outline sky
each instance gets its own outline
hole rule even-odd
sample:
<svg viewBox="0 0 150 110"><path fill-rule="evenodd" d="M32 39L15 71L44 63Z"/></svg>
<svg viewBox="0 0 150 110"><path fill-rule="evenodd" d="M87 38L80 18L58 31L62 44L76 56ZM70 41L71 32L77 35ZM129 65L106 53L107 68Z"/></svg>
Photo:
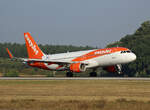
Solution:
<svg viewBox="0 0 150 110"><path fill-rule="evenodd" d="M137 28L139 28L140 24L145 21L150 19L150 0L0 0L0 42L10 42L15 43L13 42L24 44L24 32L31 32L32 35L37 43L44 44L61 45L90 46L98 47L103 48L108 44L119 40L123 37L128 34L133 34Z"/></svg>

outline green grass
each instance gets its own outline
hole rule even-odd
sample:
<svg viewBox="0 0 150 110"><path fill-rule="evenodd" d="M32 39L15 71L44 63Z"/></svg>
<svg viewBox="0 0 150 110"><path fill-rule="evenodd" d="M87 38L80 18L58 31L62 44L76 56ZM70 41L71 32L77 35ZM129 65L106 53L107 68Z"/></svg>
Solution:
<svg viewBox="0 0 150 110"><path fill-rule="evenodd" d="M0 83L0 109L15 110L70 110L123 110L148 110L150 105L150 81L138 80L139 81L133 80L1 80Z"/></svg>

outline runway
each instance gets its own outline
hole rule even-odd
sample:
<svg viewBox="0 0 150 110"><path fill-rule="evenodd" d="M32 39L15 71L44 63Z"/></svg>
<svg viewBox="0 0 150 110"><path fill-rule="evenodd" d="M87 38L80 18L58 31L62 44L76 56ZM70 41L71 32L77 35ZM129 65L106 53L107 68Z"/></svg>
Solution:
<svg viewBox="0 0 150 110"><path fill-rule="evenodd" d="M95 78L91 77L70 77L72 78L68 77L70 78L66 77L0 77L0 80L150 80L150 78L129 78L115 77L93 77Z"/></svg>

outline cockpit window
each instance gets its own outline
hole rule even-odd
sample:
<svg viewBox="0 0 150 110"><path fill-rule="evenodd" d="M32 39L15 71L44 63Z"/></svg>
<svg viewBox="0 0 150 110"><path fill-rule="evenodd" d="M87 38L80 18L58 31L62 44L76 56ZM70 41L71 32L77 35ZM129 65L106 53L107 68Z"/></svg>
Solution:
<svg viewBox="0 0 150 110"><path fill-rule="evenodd" d="M125 51L121 51L121 53L125 53Z"/></svg>
<svg viewBox="0 0 150 110"><path fill-rule="evenodd" d="M131 51L126 51L127 53L131 53Z"/></svg>
<svg viewBox="0 0 150 110"><path fill-rule="evenodd" d="M123 53L131 53L131 51L129 50L125 51L121 51L121 55Z"/></svg>

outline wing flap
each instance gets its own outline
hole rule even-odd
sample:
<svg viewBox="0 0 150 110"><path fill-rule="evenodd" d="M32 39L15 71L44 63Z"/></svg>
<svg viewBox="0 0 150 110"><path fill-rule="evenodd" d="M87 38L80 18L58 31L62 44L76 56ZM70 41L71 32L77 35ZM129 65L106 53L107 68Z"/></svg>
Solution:
<svg viewBox="0 0 150 110"><path fill-rule="evenodd" d="M35 59L28 59L27 63L28 62L40 62L47 63L51 63L64 64L68 64L77 63L81 63L88 64L88 63L80 61L70 61L56 60L49 60Z"/></svg>
<svg viewBox="0 0 150 110"><path fill-rule="evenodd" d="M36 59L28 59L27 63L28 62L38 62L49 63L53 62L53 63L66 64L70 64L74 62L72 61L66 61L60 60L62 61L56 60L48 60Z"/></svg>

